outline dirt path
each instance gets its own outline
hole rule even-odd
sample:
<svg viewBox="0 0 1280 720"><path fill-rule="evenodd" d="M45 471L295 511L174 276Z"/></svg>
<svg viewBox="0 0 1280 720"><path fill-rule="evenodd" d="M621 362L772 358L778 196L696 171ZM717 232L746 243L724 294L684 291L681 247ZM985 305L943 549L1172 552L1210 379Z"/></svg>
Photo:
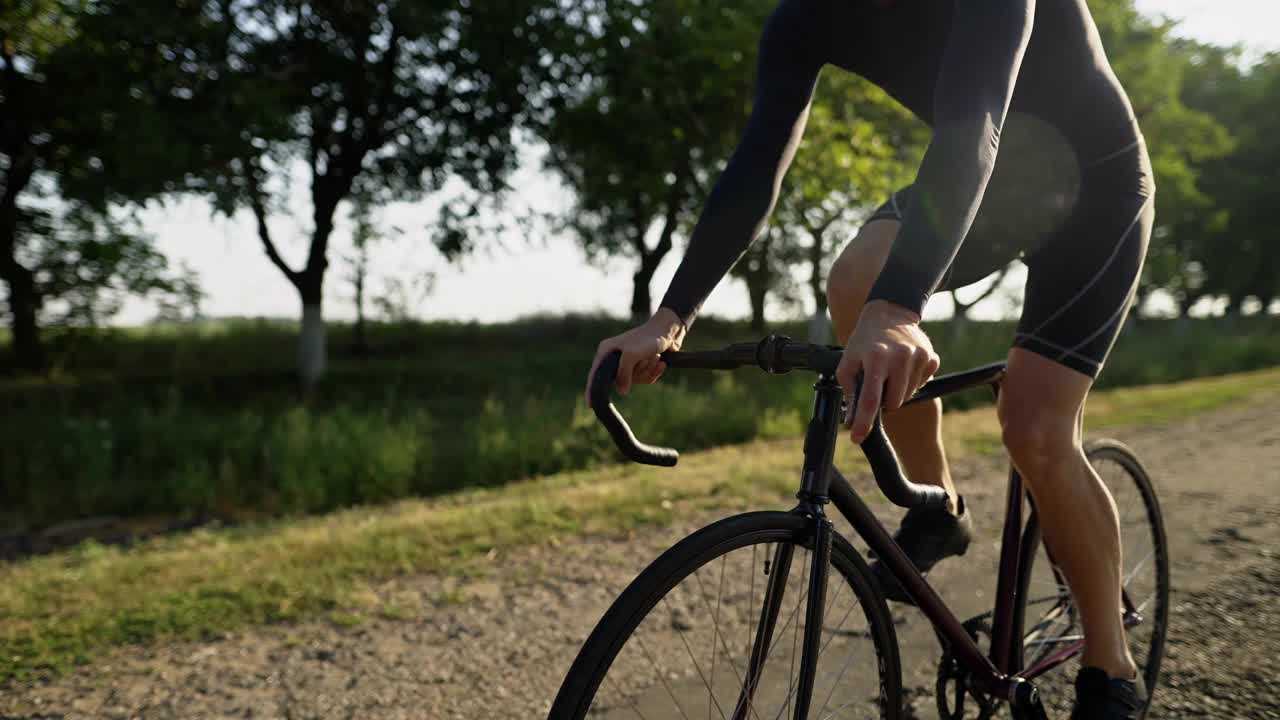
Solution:
<svg viewBox="0 0 1280 720"><path fill-rule="evenodd" d="M0 687L0 719L33 718L527 718L542 717L579 645L613 597L656 553L711 518L699 516L677 526L647 530L632 537L533 548L492 559L490 572L464 581L435 577L404 578L379 589L388 607L421 609L413 613L397 611L351 626L322 622L247 630L212 642L125 649L54 682ZM1171 549L1173 588L1170 640L1153 718L1280 718L1280 518L1280 412L1271 404L1215 412L1171 425L1111 433L1135 448L1155 478L1164 508ZM932 685L937 649L918 613L901 611L905 680L919 699L912 704L919 717L933 717ZM1003 469L996 459L974 458L956 465L957 482L970 499L979 531L993 539L1003 491ZM936 584L957 604L980 603L995 555L992 549L939 569Z"/></svg>

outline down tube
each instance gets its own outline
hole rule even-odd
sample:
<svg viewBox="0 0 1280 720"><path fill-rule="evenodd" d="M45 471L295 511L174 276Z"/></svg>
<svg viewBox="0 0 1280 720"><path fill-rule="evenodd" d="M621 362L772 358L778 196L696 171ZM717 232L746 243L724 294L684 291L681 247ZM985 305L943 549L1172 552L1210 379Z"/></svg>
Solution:
<svg viewBox="0 0 1280 720"><path fill-rule="evenodd" d="M986 689L1002 698L1010 690L1006 678L981 651L953 613L914 567L904 553L846 481L833 471L830 486L830 497L833 504L849 521L871 549L893 572L907 592L917 599L917 604L921 611L931 622L941 637L945 639L954 655L972 672L972 676Z"/></svg>

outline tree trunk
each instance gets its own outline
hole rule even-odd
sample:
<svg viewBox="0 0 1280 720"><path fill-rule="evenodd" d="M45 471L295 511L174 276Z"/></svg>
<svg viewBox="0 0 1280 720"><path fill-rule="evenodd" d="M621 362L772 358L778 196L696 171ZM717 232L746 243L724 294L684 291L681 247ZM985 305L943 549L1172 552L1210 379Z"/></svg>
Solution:
<svg viewBox="0 0 1280 720"><path fill-rule="evenodd" d="M828 314L828 299L825 292L825 281L822 271L823 248L822 241L822 231L813 235L813 244L810 249L810 259L811 270L809 282L815 306L815 310L808 323L808 341L817 344L830 344L833 339L831 323Z"/></svg>
<svg viewBox="0 0 1280 720"><path fill-rule="evenodd" d="M826 312L815 312L809 319L807 331L808 341L815 344L832 344L834 338L832 324L830 319Z"/></svg>
<svg viewBox="0 0 1280 720"><path fill-rule="evenodd" d="M304 302L297 359L300 379L305 391L310 391L324 374L327 368L326 328L320 304L308 304Z"/></svg>
<svg viewBox="0 0 1280 720"><path fill-rule="evenodd" d="M1000 287L1011 266L1007 265L996 275L985 291L968 303L961 302L955 290L951 291L954 308L953 316L950 322L950 336L953 341L960 342L965 336L971 321L969 314L975 306L995 293Z"/></svg>
<svg viewBox="0 0 1280 720"><path fill-rule="evenodd" d="M15 356L19 368L33 372L44 370L45 359L37 322L37 315L41 302L35 286L33 273L18 262L16 257L18 220L17 197L28 185L35 169L35 154L28 145L16 152L5 148L11 162L4 175L4 192L0 199L0 277L8 285L8 303L12 319L11 323Z"/></svg>
<svg viewBox="0 0 1280 720"><path fill-rule="evenodd" d="M956 291L951 291L954 307L954 319L969 320L968 315L975 306L995 293L1000 287L1008 271L1009 266L1004 266L984 291L977 297L967 303L960 300Z"/></svg>
<svg viewBox="0 0 1280 720"><path fill-rule="evenodd" d="M327 243L332 230L332 216L337 204L338 195L331 193L321 197L317 188L321 183L313 183L313 193L315 228L311 241L307 263L301 272L291 269L279 254L269 232L265 199L258 176L259 169L252 160L245 160L245 176L251 209L255 215L259 237L268 257L299 292L302 304L301 328L297 353L298 371L304 394L309 393L327 370L326 328L322 312L323 282L327 264Z"/></svg>
<svg viewBox="0 0 1280 720"><path fill-rule="evenodd" d="M633 276L633 293L630 312L632 321L639 323L648 319L652 312L652 302L650 284L657 267L657 261L650 262L650 258L642 257L640 269Z"/></svg>
<svg viewBox="0 0 1280 720"><path fill-rule="evenodd" d="M8 302L12 321L11 325L15 358L20 369L34 373L43 370L45 366L45 357L37 323L36 316L40 301L35 289L33 274L10 257L3 260L4 269L1 273L8 286Z"/></svg>
<svg viewBox="0 0 1280 720"><path fill-rule="evenodd" d="M355 351L359 354L367 354L368 348L364 307L365 265L363 260L355 278L356 321L353 330L353 343Z"/></svg>
<svg viewBox="0 0 1280 720"><path fill-rule="evenodd" d="M298 287L302 302L302 318L297 357L299 374L304 392L309 394L327 370L326 327L322 312L323 282L327 263L321 254L327 244L328 227L318 228L312 242L311 254L306 269L298 275Z"/></svg>
<svg viewBox="0 0 1280 720"><path fill-rule="evenodd" d="M369 260L368 236L356 231L356 245L357 253L354 259L354 266L351 278L355 295L354 300L356 312L356 320L353 328L352 349L356 354L363 355L369 351L366 329L365 304L365 290Z"/></svg>
<svg viewBox="0 0 1280 720"><path fill-rule="evenodd" d="M646 246L644 238L651 222L637 211L634 232L634 246L640 257L640 267L633 277L634 282L631 309L631 319L636 322L642 322L648 319L653 312L650 284L660 262L673 247L673 237L676 229L680 207L680 199L679 190L682 180L678 178L667 198L664 222L658 243L651 250Z"/></svg>
<svg viewBox="0 0 1280 720"><path fill-rule="evenodd" d="M765 312L765 307L768 289L767 272L753 272L746 277L752 314L750 328L756 332L762 332L765 328L766 323Z"/></svg>
<svg viewBox="0 0 1280 720"><path fill-rule="evenodd" d="M825 279L822 272L822 261L824 254L823 237L825 233L826 225L809 231L813 242L809 250L809 260L811 268L809 283L815 306L815 315L825 315L828 309L828 299L825 292Z"/></svg>

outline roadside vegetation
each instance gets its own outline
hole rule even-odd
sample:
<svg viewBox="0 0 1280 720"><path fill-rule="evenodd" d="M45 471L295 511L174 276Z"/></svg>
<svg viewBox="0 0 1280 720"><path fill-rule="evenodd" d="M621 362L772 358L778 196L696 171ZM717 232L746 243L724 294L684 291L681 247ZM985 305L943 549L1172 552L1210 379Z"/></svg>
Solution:
<svg viewBox="0 0 1280 720"><path fill-rule="evenodd" d="M160 640L208 638L246 624L282 622L317 617L345 623L408 610L383 604L375 591L381 581L413 573L483 574L487 557L531 544L554 543L571 536L615 534L708 509L782 507L788 502L801 454L799 438L789 436L686 454L676 470L623 466L557 473L493 488L465 490L429 500L406 500L379 507L361 507L317 517L272 521L225 529L204 529L120 548L88 542L70 551L0 566L0 681L63 671L114 646ZM1089 427L1164 422L1239 402L1274 402L1280 393L1280 368L1175 384L1100 392L1090 407ZM992 452L998 448L995 415L989 407L957 413L947 430L952 454ZM853 447L845 446L836 461L854 473L863 466Z"/></svg>

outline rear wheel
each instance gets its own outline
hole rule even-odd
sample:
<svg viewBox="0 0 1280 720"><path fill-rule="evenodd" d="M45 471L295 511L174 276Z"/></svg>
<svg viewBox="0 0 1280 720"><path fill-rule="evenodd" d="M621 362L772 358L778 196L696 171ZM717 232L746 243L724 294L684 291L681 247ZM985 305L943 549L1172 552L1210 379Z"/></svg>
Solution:
<svg viewBox="0 0 1280 720"><path fill-rule="evenodd" d="M1087 457L1113 497L1119 518L1122 545L1123 601L1130 649L1150 695L1156 689L1167 629L1169 589L1168 548L1158 500L1148 475L1131 450L1115 441L1099 441L1086 446ZM1014 650L1024 672L1033 672L1037 666L1053 663L1055 656L1084 639L1078 615L1065 581L1042 542L1038 519L1033 512L1024 531L1018 602L1015 612L1015 638L1022 638ZM1050 717L1067 717L1074 699L1073 679L1080 666L1078 655L1032 679L1044 701Z"/></svg>
<svg viewBox="0 0 1280 720"><path fill-rule="evenodd" d="M694 720L700 718L769 720L793 717L811 570L812 519L794 513L750 513L720 521L686 538L653 562L619 597L585 642L551 708L551 719L610 718ZM809 714L811 718L881 718L896 720L901 717L901 676L896 639L886 605L870 582L866 564L842 537L834 535L817 672ZM777 599L770 623L765 607L770 588ZM750 682L753 651L756 655L757 682Z"/></svg>

